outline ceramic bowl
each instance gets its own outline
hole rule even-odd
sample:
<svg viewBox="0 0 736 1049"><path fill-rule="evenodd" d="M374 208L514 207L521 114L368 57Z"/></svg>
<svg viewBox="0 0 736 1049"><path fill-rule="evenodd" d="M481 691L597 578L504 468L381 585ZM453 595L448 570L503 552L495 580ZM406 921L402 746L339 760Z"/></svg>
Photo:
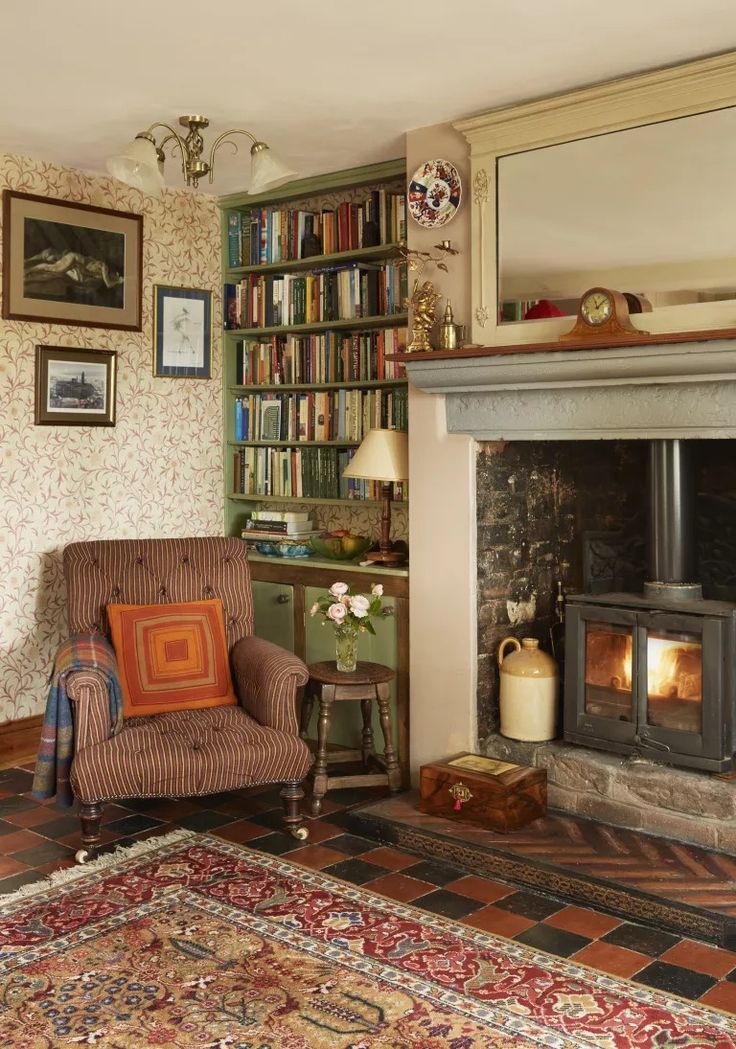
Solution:
<svg viewBox="0 0 736 1049"><path fill-rule="evenodd" d="M321 557L334 560L346 560L355 559L363 554L372 545L373 541L370 537L349 536L344 537L313 536L310 540L313 550Z"/></svg>

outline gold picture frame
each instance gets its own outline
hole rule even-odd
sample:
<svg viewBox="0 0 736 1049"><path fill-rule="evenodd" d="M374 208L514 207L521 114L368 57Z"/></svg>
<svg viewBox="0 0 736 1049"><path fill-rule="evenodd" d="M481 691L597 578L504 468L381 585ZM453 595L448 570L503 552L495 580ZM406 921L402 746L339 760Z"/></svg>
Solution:
<svg viewBox="0 0 736 1049"><path fill-rule="evenodd" d="M3 190L3 318L138 331L142 329L142 256L143 222L141 215L13 191Z"/></svg>
<svg viewBox="0 0 736 1049"><path fill-rule="evenodd" d="M116 413L116 351L94 350L38 345L36 349L35 394L35 425L114 426Z"/></svg>

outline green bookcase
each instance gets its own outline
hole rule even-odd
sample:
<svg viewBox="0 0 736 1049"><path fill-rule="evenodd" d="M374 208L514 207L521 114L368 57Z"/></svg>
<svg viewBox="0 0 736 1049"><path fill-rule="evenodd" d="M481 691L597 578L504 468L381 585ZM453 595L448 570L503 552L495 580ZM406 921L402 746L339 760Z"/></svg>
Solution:
<svg viewBox="0 0 736 1049"><path fill-rule="evenodd" d="M265 439L260 431L235 434L236 401L262 407L270 397L281 396L284 407L320 394L331 406L348 397L356 412L373 412L373 419L388 411L396 413L402 428L406 417L407 381L396 372L389 378L376 378L366 356L361 355L361 374L326 382L325 370L312 381L274 382L270 373L263 382L238 373L239 345L270 344L277 337L328 334L335 355L335 344L344 346L351 335L363 339L363 346L375 346L375 333L400 331L404 342L407 317L401 296L395 295L392 313L302 323L226 328L223 339L225 533L238 536L251 510L276 503L300 509L356 504L368 501L339 495L339 477L348 455L360 442L362 432L332 434L330 439L304 439L296 433ZM402 159L296 181L265 195L236 194L221 198L223 279L226 286L263 278L313 277L355 264L377 272L397 259L397 239L314 256L256 263L233 250L233 215L247 249L249 238L241 234L258 215L300 211L337 212L340 206L366 207L371 199L393 200L405 193L405 165ZM287 495L283 490L297 471L310 482L309 495L295 495L296 482ZM395 218L380 228L385 236L406 235ZM259 489L251 492L241 478L251 470L258 477ZM281 478L278 485L260 480L269 470ZM284 236L281 246L294 243L293 238Z"/></svg>

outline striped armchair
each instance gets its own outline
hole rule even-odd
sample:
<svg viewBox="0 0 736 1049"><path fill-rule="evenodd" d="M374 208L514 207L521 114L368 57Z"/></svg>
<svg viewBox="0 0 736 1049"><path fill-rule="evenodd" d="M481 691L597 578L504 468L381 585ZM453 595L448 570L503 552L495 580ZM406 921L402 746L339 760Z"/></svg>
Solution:
<svg viewBox="0 0 736 1049"><path fill-rule="evenodd" d="M253 609L246 544L237 538L203 538L93 541L67 545L63 557L68 599L68 623L71 634L97 632L108 635L107 603L151 604L220 598L223 602L233 681L240 704L126 719L120 732L112 736L106 680L92 668L71 673L67 683L74 719L74 753L70 776L72 788L81 805L82 847L76 858L81 862L93 855L99 844L102 803L119 798L197 796L261 784L282 783L286 828L299 839L309 836L300 814L301 784L313 761L311 753L299 735L296 707L298 690L309 678L304 663L288 651L252 635Z"/></svg>

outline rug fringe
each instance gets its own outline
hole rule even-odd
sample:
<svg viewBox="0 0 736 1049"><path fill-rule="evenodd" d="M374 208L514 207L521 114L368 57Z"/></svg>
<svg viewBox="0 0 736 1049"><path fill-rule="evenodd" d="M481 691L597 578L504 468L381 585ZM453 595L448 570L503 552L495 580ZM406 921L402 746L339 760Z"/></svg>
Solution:
<svg viewBox="0 0 736 1049"><path fill-rule="evenodd" d="M147 838L126 846L118 846L110 852L101 855L89 862L62 869L52 873L43 879L21 887L11 894L0 896L0 905L3 909L16 903L26 901L30 898L51 888L58 888L75 881L91 873L95 873L118 863L197 836L196 832L183 828L178 828L164 835Z"/></svg>

